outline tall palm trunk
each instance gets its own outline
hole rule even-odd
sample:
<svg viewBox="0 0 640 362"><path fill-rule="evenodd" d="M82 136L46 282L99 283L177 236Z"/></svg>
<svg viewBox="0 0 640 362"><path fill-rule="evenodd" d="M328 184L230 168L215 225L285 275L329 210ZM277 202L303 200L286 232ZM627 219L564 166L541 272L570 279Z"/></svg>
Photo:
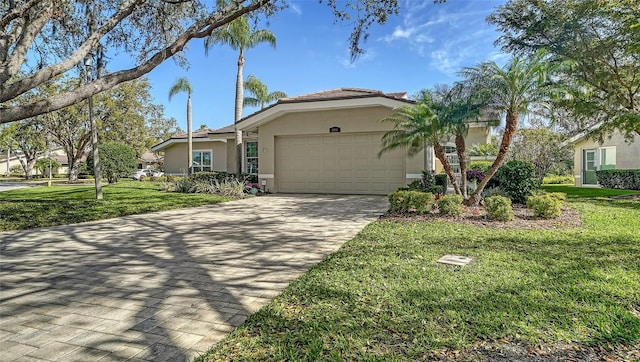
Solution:
<svg viewBox="0 0 640 362"><path fill-rule="evenodd" d="M244 61L243 48L240 48L240 52L237 65L238 66L236 84L234 128L236 137L236 173L239 179L242 173L242 146L243 142L242 137L242 131L238 127L238 123L242 117L243 99L244 98L243 91L243 71Z"/></svg>
<svg viewBox="0 0 640 362"><path fill-rule="evenodd" d="M494 162L489 170L474 192L465 203L469 206L474 206L480 203L482 191L483 191L490 178L492 178L504 161L513 138L517 130L518 122L518 113L509 111L506 116L506 124L505 129L498 154Z"/></svg>
<svg viewBox="0 0 640 362"><path fill-rule="evenodd" d="M467 188L466 170L467 170L466 158L467 158L465 141L463 135L459 134L455 136L456 149L459 160L459 164L461 177L461 186L460 184L461 192L461 196L466 199L468 195Z"/></svg>
<svg viewBox="0 0 640 362"><path fill-rule="evenodd" d="M191 96L191 92L189 92L187 102L187 126L188 148L188 175L191 175L193 170L193 159L192 124L192 109Z"/></svg>
<svg viewBox="0 0 640 362"><path fill-rule="evenodd" d="M436 157L440 160L446 173L449 177L450 181L454 188L455 194L460 194L460 189L458 185L457 180L449 162L446 156L443 146L437 143L433 145ZM446 190L443 191L446 193Z"/></svg>

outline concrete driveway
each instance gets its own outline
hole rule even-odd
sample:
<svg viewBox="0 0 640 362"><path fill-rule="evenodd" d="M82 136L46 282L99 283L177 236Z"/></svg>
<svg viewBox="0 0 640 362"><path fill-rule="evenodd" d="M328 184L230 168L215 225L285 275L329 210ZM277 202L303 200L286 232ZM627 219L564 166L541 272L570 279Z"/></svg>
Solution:
<svg viewBox="0 0 640 362"><path fill-rule="evenodd" d="M205 351L286 287L288 283L333 252L386 209L386 198L377 196L278 195L252 198L216 205L127 217L73 225L0 233L0 360L127 361L186 361Z"/></svg>

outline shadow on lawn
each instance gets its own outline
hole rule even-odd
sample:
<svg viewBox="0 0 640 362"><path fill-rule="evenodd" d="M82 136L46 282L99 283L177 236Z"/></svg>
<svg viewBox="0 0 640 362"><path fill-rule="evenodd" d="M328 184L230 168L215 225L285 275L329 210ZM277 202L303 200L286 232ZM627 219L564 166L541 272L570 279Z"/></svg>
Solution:
<svg viewBox="0 0 640 362"><path fill-rule="evenodd" d="M299 206L280 209L269 207L268 202L258 208L243 201L191 210L177 210L153 216L142 215L99 222L21 231L0 234L2 265L0 272L0 314L4 329L12 333L11 338L21 343L36 344L43 340L54 341L79 347L74 358L80 359L109 354L112 359L125 360L133 356L156 361L182 361L191 359L195 352L205 350L286 286L288 282L321 260L336 246L330 239L335 235L321 230L329 219L336 231L341 232L350 225L342 220L356 201L327 199L305 207L312 215L298 214ZM324 222L318 223L321 214Z"/></svg>

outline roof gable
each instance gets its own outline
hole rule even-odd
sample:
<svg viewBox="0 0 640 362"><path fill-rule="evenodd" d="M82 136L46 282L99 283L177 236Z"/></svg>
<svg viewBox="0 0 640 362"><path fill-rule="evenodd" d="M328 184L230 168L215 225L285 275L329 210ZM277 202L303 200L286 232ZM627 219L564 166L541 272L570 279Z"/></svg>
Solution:
<svg viewBox="0 0 640 362"><path fill-rule="evenodd" d="M406 92L385 93L381 91L356 88L337 88L329 90L306 94L294 97L282 98L275 103L244 118L238 122L238 127L244 130L264 124L287 113L352 108L379 106L395 108L416 103L408 99Z"/></svg>

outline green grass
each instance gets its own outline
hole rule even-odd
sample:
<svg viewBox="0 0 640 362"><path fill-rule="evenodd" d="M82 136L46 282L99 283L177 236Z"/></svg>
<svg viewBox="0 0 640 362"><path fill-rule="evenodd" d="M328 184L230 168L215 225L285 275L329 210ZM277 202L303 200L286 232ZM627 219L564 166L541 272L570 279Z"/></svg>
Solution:
<svg viewBox="0 0 640 362"><path fill-rule="evenodd" d="M187 207L191 207L222 202L229 199L217 195L170 193L161 191L157 183L122 180L117 183L103 186L104 200L95 200L95 190L93 184L89 185L55 186L50 187L43 186L0 192L0 231L25 229L105 219L128 215Z"/></svg>
<svg viewBox="0 0 640 362"><path fill-rule="evenodd" d="M199 360L366 360L423 360L439 349L471 349L477 344L507 341L529 345L539 344L572 343L610 347L640 345L640 234L637 229L640 218L640 202L607 198L631 192L558 186L545 189L568 193L571 206L578 209L584 220L583 228L548 231L482 228L447 222L398 222L378 221L371 224L334 254L295 281L280 295L250 318ZM476 262L463 268L440 265L434 261L446 253L472 256Z"/></svg>

